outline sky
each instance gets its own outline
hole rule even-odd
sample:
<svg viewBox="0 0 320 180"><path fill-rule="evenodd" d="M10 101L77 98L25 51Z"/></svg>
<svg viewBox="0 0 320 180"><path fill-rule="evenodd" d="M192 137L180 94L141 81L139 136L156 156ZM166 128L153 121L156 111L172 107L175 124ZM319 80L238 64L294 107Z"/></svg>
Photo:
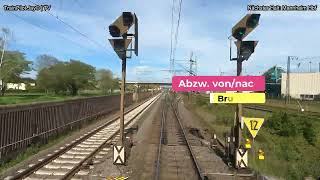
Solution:
<svg viewBox="0 0 320 180"><path fill-rule="evenodd" d="M177 4L179 0L95 0L90 1L86 0L1 0L0 21L0 26L10 28L13 32L13 38L9 45L8 50L17 50L25 53L28 60L34 61L38 55L48 54L56 57L60 60L67 61L71 59L81 60L99 69L103 68L112 70L116 76L120 76L121 68L121 62L108 41L110 37L107 27L124 11L136 12L139 20L139 56L127 60L127 81L148 81L167 82L171 80L169 69L171 26L171 15L173 1ZM263 0L248 1L244 0L239 1L233 0L182 0L181 14L175 59L182 60L189 60L191 52L197 57L198 65L198 75L235 75L236 63L229 60L229 42L228 38L231 34L232 27L244 16L248 13L246 5L269 5L273 4L282 5L318 5L318 10L314 12L310 11L302 12L297 11L291 12L256 12L261 14L259 26L244 39L247 40L258 40L259 42L252 57L243 63L244 75L259 75L273 65L277 65L285 68L288 55L303 57L320 56L319 50L320 34L320 1L279 1L273 0L269 1ZM51 5L50 12L34 12L30 11L24 12L19 11L15 12L4 11L3 5L35 5L33 4ZM318 69L319 59L314 59L312 66L314 70ZM177 24L178 12L175 8L174 15L174 28ZM308 67L309 61L301 61L301 67ZM181 69L181 65L187 68L186 64L177 65L177 69ZM36 73L32 72L29 76L36 77ZM68 24L64 24L55 17L59 18ZM81 34L87 36L90 40L84 38ZM74 27L78 32L68 26Z"/></svg>

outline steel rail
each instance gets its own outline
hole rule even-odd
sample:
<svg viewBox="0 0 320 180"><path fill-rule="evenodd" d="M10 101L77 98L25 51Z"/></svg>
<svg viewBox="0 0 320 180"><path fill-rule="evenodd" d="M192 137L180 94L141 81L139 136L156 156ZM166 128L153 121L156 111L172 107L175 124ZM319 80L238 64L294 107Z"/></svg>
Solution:
<svg viewBox="0 0 320 180"><path fill-rule="evenodd" d="M103 149L104 145L106 145L108 141L112 140L120 131L120 129L114 133L107 139L98 147L91 153L85 158L81 161L65 175L60 179L64 180L71 179L74 175L76 173L80 170L84 163L93 157L102 149ZM157 98L152 101L143 109L136 114L127 122L126 122L124 126L126 127L135 119L149 107L159 98Z"/></svg>
<svg viewBox="0 0 320 180"><path fill-rule="evenodd" d="M199 179L204 180L205 180L204 174L203 174L199 165L193 152L192 148L188 139L187 136L186 132L185 132L183 124L181 122L176 109L175 109L173 104L171 102L171 106L172 108L177 121L178 121L178 123L183 134L183 136L186 142L188 150L192 158L191 158L194 165L197 171L198 177ZM178 110L178 105L177 108Z"/></svg>
<svg viewBox="0 0 320 180"><path fill-rule="evenodd" d="M317 119L320 119L320 112L311 111L297 112L296 110L292 109L282 109L284 110L290 114L292 114L294 116L301 117L305 117L306 115ZM262 107L256 106L244 106L244 108L249 109L261 111L271 113L275 111L276 111L278 110L267 109ZM272 107L271 108L275 109L278 107Z"/></svg>
<svg viewBox="0 0 320 180"><path fill-rule="evenodd" d="M34 172L43 167L52 161L60 156L87 139L95 134L104 128L113 123L118 119L119 119L120 116L119 115L113 118L109 121L95 129L91 131L87 134L71 143L63 148L54 153L50 156L45 157L43 160L36 164L26 169L20 173L13 176L13 177L10 178L14 180L22 179L30 175ZM151 98L146 99L146 100L134 107L133 107L125 112L125 114L127 114L139 107L150 99Z"/></svg>
<svg viewBox="0 0 320 180"><path fill-rule="evenodd" d="M249 109L257 110L266 112L270 112L271 114L272 110L259 107L253 106L243 106L244 108Z"/></svg>
<svg viewBox="0 0 320 180"><path fill-rule="evenodd" d="M161 149L163 142L164 126L166 115L165 109L166 105L165 106L166 100L166 94L165 96L165 100L162 105L162 116L161 121L160 134L159 143L157 159L156 168L155 180L159 180L160 176L160 165L161 153Z"/></svg>

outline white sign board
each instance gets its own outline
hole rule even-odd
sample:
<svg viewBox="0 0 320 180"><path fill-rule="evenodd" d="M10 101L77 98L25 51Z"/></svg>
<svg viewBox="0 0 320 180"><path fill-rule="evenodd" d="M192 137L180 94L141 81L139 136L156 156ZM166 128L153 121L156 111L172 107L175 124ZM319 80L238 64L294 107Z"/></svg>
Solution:
<svg viewBox="0 0 320 180"><path fill-rule="evenodd" d="M243 149L243 145L242 147L241 145L239 149L236 149L236 166L239 168L247 168L248 166L247 167L248 161L248 152L244 147Z"/></svg>
<svg viewBox="0 0 320 180"><path fill-rule="evenodd" d="M113 164L118 165L124 165L125 163L125 148L122 146L113 146Z"/></svg>

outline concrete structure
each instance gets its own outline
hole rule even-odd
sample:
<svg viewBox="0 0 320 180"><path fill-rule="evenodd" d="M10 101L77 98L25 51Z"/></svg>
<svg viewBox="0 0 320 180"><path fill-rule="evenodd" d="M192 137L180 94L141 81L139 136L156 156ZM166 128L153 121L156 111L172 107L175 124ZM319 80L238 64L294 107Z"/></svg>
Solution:
<svg viewBox="0 0 320 180"><path fill-rule="evenodd" d="M290 73L289 78L289 95L293 98L302 99L306 99L311 100L316 98L320 98L320 73ZM286 95L287 75L286 73L282 73L281 88L281 93L284 97Z"/></svg>

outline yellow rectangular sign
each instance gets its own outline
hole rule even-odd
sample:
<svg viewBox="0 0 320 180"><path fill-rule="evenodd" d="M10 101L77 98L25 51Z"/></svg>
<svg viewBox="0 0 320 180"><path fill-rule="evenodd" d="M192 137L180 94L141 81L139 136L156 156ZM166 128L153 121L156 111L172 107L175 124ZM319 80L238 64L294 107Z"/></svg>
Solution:
<svg viewBox="0 0 320 180"><path fill-rule="evenodd" d="M265 103L265 93L210 93L210 103Z"/></svg>

